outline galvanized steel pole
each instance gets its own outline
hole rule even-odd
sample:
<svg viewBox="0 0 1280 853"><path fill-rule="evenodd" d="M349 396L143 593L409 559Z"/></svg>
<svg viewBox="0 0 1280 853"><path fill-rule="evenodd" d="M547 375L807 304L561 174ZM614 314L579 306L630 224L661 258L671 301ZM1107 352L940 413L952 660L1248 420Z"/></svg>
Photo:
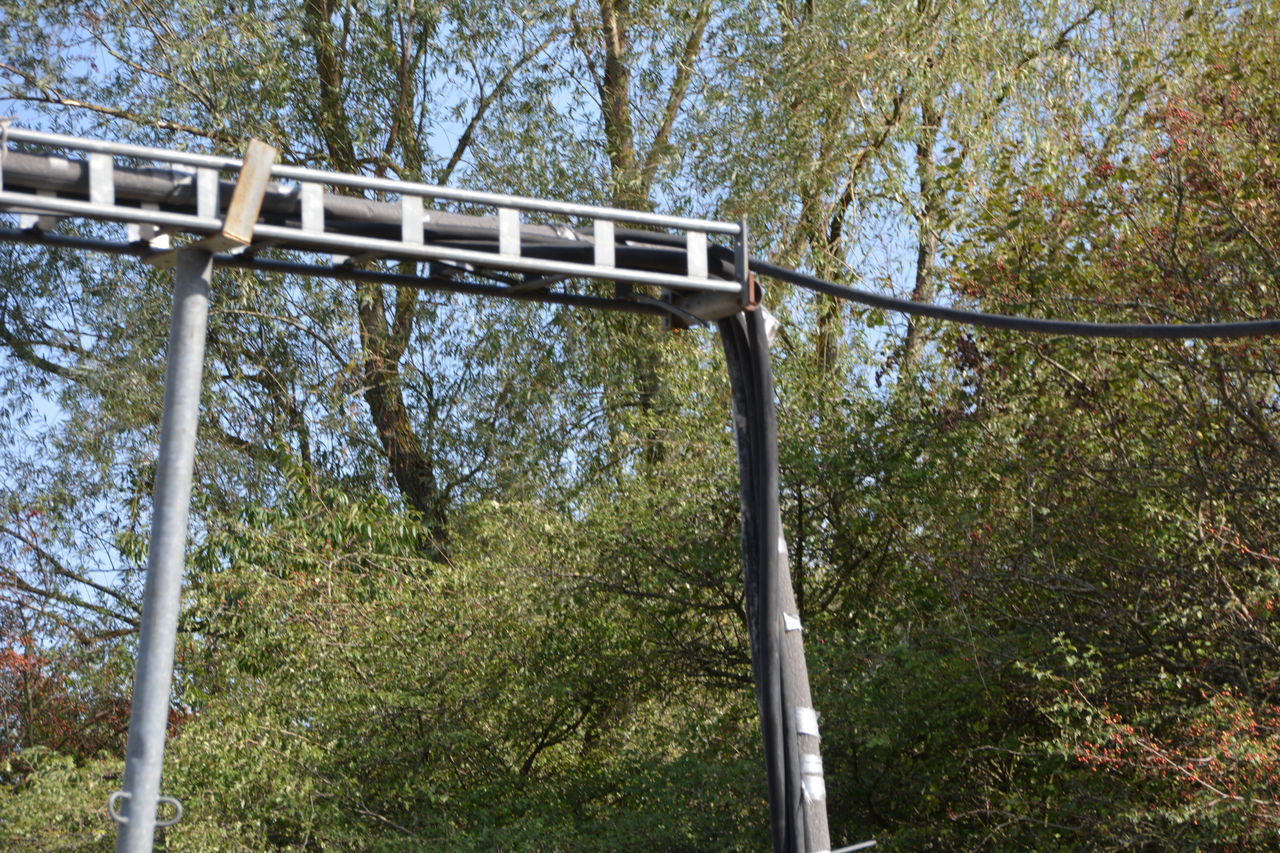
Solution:
<svg viewBox="0 0 1280 853"><path fill-rule="evenodd" d="M115 850L119 853L145 853L152 850L166 736L185 550L208 310L212 257L206 252L180 249L176 267L161 434L150 543L123 790L113 794L108 809L120 825ZM180 815L180 805L165 797L179 812L159 825L168 825Z"/></svg>

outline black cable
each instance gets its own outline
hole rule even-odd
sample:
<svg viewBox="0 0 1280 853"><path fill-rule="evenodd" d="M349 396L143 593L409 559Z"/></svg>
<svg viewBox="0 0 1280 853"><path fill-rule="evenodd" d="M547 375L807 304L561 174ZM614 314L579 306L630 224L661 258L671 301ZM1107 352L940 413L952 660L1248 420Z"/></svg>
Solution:
<svg viewBox="0 0 1280 853"><path fill-rule="evenodd" d="M809 290L880 309L956 322L968 325L1025 332L1091 337L1141 339L1200 339L1248 337L1280 334L1280 320L1264 320L1178 324L1102 323L1041 319L984 313L901 299L835 284L813 276L766 262L753 259L750 263L751 270L768 277L788 282Z"/></svg>
<svg viewBox="0 0 1280 853"><path fill-rule="evenodd" d="M756 389L755 433L754 437L758 512L760 516L758 547L760 564L761 628L765 658L770 675L771 709L781 722L785 817L783 822L786 851L806 852L802 804L802 788L795 716L786 707L784 685L786 673L782 663L779 545L781 541L779 497L780 493L777 420L770 350L763 312L753 311L744 313L745 329Z"/></svg>
<svg viewBox="0 0 1280 853"><path fill-rule="evenodd" d="M788 792L800 779L789 780L781 684L781 661L776 631L779 616L777 605L777 515L768 511L777 504L776 442L776 430L770 430L773 391L769 375L759 372L760 356L744 315L740 314L718 321L732 393L740 475L744 585L746 593L747 619L768 782L772 845L775 853L793 853L795 832L788 818ZM762 358L769 358L766 347Z"/></svg>
<svg viewBox="0 0 1280 853"><path fill-rule="evenodd" d="M884 310L983 327L1034 333L1132 339L1200 339L1254 337L1280 334L1280 319L1220 322L1167 324L1143 323L1102 323L1021 317L961 309L898 298L841 285L798 271L752 257L748 263L751 271L763 276L787 282L812 291ZM634 229L617 229L618 238L677 248L684 244L682 236ZM734 259L733 249L724 246L710 245L709 255L722 271L731 266Z"/></svg>

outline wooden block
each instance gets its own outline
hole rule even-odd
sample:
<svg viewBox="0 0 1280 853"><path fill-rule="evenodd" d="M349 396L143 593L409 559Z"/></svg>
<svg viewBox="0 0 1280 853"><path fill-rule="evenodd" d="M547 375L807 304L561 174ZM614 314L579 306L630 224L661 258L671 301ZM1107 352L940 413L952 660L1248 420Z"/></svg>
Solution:
<svg viewBox="0 0 1280 853"><path fill-rule="evenodd" d="M271 168L278 153L275 147L254 138L249 144L235 188L224 220L221 234L201 241L201 248L211 251L219 251L236 246L246 246L252 242L254 227L259 216L265 193L271 177Z"/></svg>

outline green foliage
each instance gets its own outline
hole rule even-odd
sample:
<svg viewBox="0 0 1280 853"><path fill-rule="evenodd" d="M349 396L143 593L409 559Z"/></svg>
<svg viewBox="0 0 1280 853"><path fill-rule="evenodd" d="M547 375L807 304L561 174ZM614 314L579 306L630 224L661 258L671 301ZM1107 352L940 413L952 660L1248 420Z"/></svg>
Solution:
<svg viewBox="0 0 1280 853"><path fill-rule="evenodd" d="M187 804L187 820L162 835L168 849L761 849L766 842L764 790L741 604L735 464L722 362L706 334L663 335L644 320L224 272L215 288L190 571L165 789ZM841 279L999 311L1103 320L1198 321L1274 315L1280 241L1276 10L1273 3L1080 2L731 4L668 3L418 5L399 2L105 4L3 3L3 98L26 119L128 139L236 153L250 134L279 142L288 162L749 220L760 252ZM1271 341L1146 344L1050 339L920 326L776 288L766 298L784 324L776 348L785 530L812 667L836 846L873 837L898 850L1274 849L1280 826L1276 761L1280 367ZM102 806L116 779L154 463L167 280L147 268L5 244L1 314L0 711L4 717L0 844L18 849L103 849L112 833Z"/></svg>
<svg viewBox="0 0 1280 853"><path fill-rule="evenodd" d="M0 842L6 849L38 851L101 851L113 849L116 829L107 817L105 804L110 793L118 788L123 765L120 758L101 756L82 763L41 746L24 751L21 757L6 759L5 776L11 778L15 761L23 764L23 782L15 789L0 795Z"/></svg>
<svg viewBox="0 0 1280 853"><path fill-rule="evenodd" d="M622 599L580 580L595 554L568 545L574 533L564 520L528 504L481 505L467 516L468 548L449 564L430 564L415 555L420 525L379 498L353 499L346 492L303 493L282 509L250 511L233 529L210 535L196 560L181 697L194 714L174 743L167 787L186 804L190 817L168 835L174 850L285 848L404 849L445 846L455 849L633 849L638 837L669 849L703 849L716 838L754 839L761 828L745 804L757 797L750 693L719 697L666 667ZM688 691L679 703L668 701L673 691Z"/></svg>

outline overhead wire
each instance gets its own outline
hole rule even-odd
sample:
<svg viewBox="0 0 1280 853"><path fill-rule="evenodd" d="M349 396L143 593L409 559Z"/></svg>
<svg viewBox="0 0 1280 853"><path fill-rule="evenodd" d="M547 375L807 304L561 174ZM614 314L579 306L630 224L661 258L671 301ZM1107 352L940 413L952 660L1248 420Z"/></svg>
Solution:
<svg viewBox="0 0 1280 853"><path fill-rule="evenodd" d="M1266 336L1280 334L1280 319L1268 319L1190 323L1121 323L1080 321L998 314L901 298L835 283L810 274L752 257L748 268L757 275L792 284L807 290L878 309L980 327L1031 333L1104 338L1139 339L1222 339ZM618 229L618 237L679 249L684 246L681 237L634 229ZM733 249L712 244L707 251L721 269L730 269L733 262Z"/></svg>
<svg viewBox="0 0 1280 853"><path fill-rule="evenodd" d="M787 282L808 290L879 309L955 322L967 325L1030 333L1105 338L1142 339L1218 339L1280 335L1280 319L1195 323L1105 323L1035 318L987 313L898 298L833 283L808 274L763 261L751 260L750 269L757 274Z"/></svg>

